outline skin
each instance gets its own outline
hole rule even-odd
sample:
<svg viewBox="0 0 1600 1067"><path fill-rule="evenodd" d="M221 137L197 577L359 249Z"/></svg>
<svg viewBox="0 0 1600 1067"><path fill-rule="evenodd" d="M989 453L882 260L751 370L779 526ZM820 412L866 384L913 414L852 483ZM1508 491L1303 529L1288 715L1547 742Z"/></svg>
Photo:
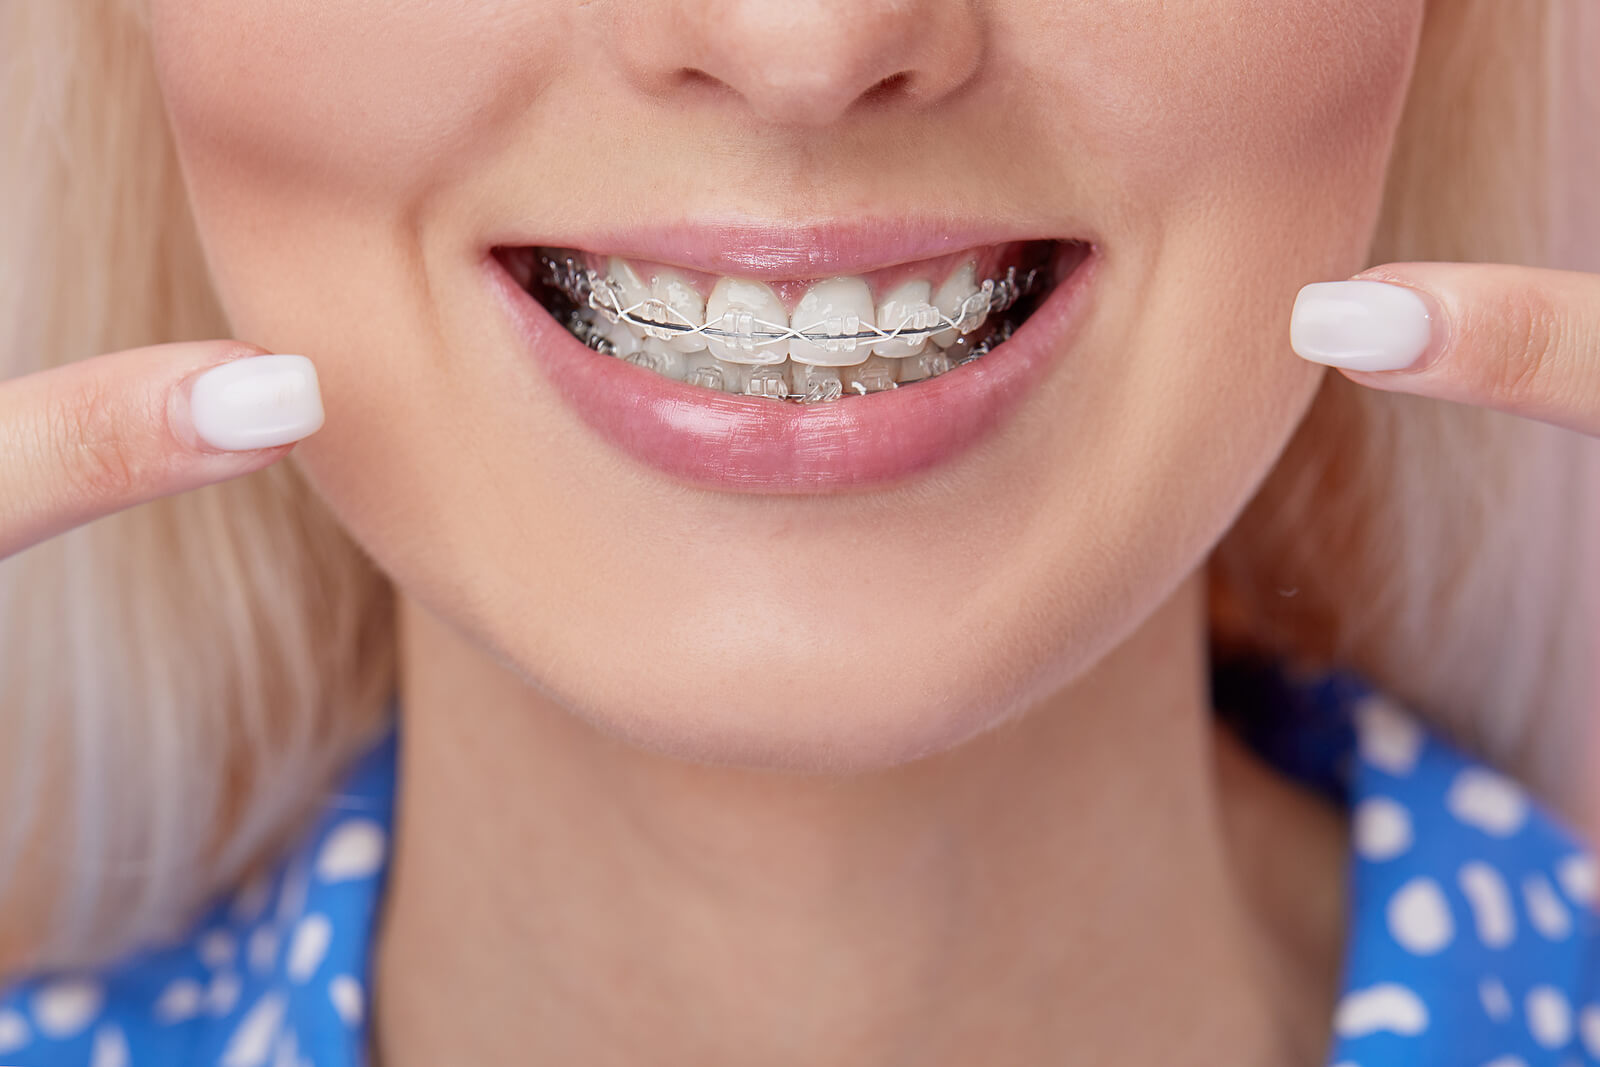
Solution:
<svg viewBox="0 0 1600 1067"><path fill-rule="evenodd" d="M340 519L396 580L401 593L403 756L397 838L371 993L375 1063L772 1064L992 1063L1318 1063L1327 1040L1343 932L1343 818L1281 780L1213 728L1206 690L1202 562L1279 454L1326 369L1289 357L1282 327L1297 286L1361 267L1423 15L1421 0L1123 0L1119 3L715 2L377 4L374 0L150 0L151 39L189 190L219 290L240 336L317 362L328 422L292 452ZM489 232L516 222L566 234L719 215L794 222L892 213L912 205L1030 220L1048 237L1092 227L1106 254L1085 329L1020 415L981 447L913 483L868 493L779 499L687 489L616 457L540 386L475 271ZM118 353L0 388L0 555L137 501L261 468L290 448L220 455L196 443L181 397L197 369L256 349L217 341ZM1600 279L1516 268L1393 263L1374 275L1428 292L1442 325L1424 371L1349 375L1362 383L1476 402L1600 435ZM808 583L754 583L776 560ZM951 144L983 167L951 168Z"/></svg>
<svg viewBox="0 0 1600 1067"><path fill-rule="evenodd" d="M243 337L317 360L329 417L296 456L337 515L403 589L404 791L373 997L377 1052L385 1067L442 1061L733 1064L926 1062L1034 1063L1059 1057L1314 1061L1330 1018L1338 953L1299 954L1338 943L1328 890L1281 903L1296 941L1273 940L1241 885L1233 847L1210 763L1198 567L1282 449L1320 378L1281 350L1281 310L1299 282L1361 267L1420 24L1420 3L1247 0L1230 4L662 3L599 4L156 1L151 19L157 66L203 240L227 311ZM1003 434L934 475L874 493L782 500L694 490L635 467L593 438L540 382L474 269L494 235L513 223L564 235L725 215L796 222L924 207L1031 221L1041 237L1094 232L1107 254L1083 338ZM1337 885L1337 820L1301 804L1274 834ZM751 581L777 561L820 575L800 586ZM951 145L985 167L950 168Z"/></svg>

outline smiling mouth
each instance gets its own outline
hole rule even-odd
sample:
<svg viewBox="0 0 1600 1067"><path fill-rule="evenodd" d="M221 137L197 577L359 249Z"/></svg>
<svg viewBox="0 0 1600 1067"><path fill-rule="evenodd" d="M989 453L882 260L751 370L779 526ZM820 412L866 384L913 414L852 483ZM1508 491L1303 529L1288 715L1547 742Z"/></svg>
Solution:
<svg viewBox="0 0 1600 1067"><path fill-rule="evenodd" d="M1004 344L1091 250L1086 241L1033 240L993 245L859 275L767 281L746 277L718 276L571 248L545 247L497 248L494 253L514 280L580 341L597 352L698 388L791 403L817 404L917 385L981 359Z"/></svg>

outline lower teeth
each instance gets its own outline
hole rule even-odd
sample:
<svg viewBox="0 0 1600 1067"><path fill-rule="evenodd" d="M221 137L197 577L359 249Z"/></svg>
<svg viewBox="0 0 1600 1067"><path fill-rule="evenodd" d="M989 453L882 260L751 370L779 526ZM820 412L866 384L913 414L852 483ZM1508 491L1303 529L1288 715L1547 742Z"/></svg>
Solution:
<svg viewBox="0 0 1600 1067"><path fill-rule="evenodd" d="M685 353L656 338L639 339L618 317L616 305L608 305L593 275L569 257L540 256L544 294L535 293L581 342L599 353L621 359L670 378L711 390L796 403L832 402L846 396L885 391L928 380L980 358L1008 339L1030 312L1044 280L1045 267L1031 268L1020 276L1014 268L1004 280L986 285L984 293L995 292L994 314L987 315L976 328L958 335L942 348L932 338L918 355L892 358L874 354L855 366L827 367L796 362L791 359L765 364L741 364L720 360L704 349Z"/></svg>

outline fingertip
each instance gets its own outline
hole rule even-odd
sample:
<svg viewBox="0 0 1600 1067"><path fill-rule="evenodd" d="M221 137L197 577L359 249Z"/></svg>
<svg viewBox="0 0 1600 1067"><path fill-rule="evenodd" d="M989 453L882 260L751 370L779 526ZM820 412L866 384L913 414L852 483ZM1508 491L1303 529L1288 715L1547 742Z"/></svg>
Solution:
<svg viewBox="0 0 1600 1067"><path fill-rule="evenodd" d="M316 432L324 424L325 416L315 364L304 355L262 352L228 360L197 373L175 392L178 435L203 450L238 452L275 448L293 444Z"/></svg>
<svg viewBox="0 0 1600 1067"><path fill-rule="evenodd" d="M1303 286L1297 295L1290 317L1290 348L1303 359L1344 370L1361 371L1392 371L1416 368L1433 341L1436 313L1424 294L1408 286L1375 279L1358 277L1343 281L1319 282Z"/></svg>

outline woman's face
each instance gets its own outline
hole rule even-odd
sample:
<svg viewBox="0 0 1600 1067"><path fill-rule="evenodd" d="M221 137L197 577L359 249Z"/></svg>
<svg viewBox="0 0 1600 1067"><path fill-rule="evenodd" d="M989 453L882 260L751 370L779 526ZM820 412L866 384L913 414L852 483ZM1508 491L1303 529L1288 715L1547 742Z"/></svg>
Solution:
<svg viewBox="0 0 1600 1067"><path fill-rule="evenodd" d="M294 455L340 519L406 592L570 710L640 743L694 758L796 766L884 766L958 742L1069 682L1151 615L1199 566L1279 455L1323 373L1289 353L1286 315L1299 285L1361 268L1423 16L1422 0L383 0L150 0L156 60L202 239L236 336L317 362L328 420ZM644 288L673 285L661 265L695 269L678 283L714 299L721 275L766 280L796 327L812 282L848 275L811 306L882 315L890 284L912 283L902 306L920 306L971 255L985 272L1004 241L1083 239L1095 250L1012 343L934 379L818 404L722 395L583 349L509 282L494 248L551 246L628 257Z"/></svg>

